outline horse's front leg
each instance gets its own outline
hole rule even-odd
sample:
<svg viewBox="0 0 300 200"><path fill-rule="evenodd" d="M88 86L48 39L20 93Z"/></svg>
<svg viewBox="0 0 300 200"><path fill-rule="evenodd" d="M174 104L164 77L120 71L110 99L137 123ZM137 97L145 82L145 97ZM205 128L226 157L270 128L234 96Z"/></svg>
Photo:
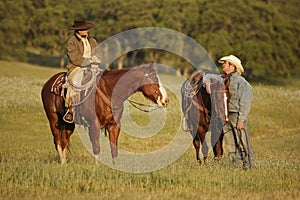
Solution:
<svg viewBox="0 0 300 200"><path fill-rule="evenodd" d="M92 148L95 159L97 159L99 158L100 150L100 139L99 141L100 135L100 127L99 123L97 119L95 119L87 123L89 123L89 134L90 140L92 144Z"/></svg>
<svg viewBox="0 0 300 200"><path fill-rule="evenodd" d="M196 159L199 164L201 164L201 160L199 155L200 145L200 141L198 136L197 134L193 140L193 144L196 152Z"/></svg>
<svg viewBox="0 0 300 200"><path fill-rule="evenodd" d="M115 123L114 123L108 127L109 137L110 142L111 152L113 163L114 164L117 158L118 154L118 135L119 137L120 127Z"/></svg>

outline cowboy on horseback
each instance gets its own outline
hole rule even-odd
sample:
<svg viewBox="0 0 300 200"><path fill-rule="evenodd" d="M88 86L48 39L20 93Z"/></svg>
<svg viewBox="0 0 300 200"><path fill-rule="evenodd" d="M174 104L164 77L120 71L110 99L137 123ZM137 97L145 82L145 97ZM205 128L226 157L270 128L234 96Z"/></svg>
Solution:
<svg viewBox="0 0 300 200"><path fill-rule="evenodd" d="M66 53L68 57L69 61L67 65L68 72L67 75L67 79L66 83L70 82L71 83L79 85L82 84L82 68L90 67L94 65L98 67L100 63L100 59L95 54L95 50L98 45L97 41L93 38L89 36L89 29L94 27L94 24L88 22L84 19L78 19L80 20L75 20L73 25L68 30L74 30L74 35L68 40L67 45L67 49ZM67 123L73 123L73 112L72 103L73 105L74 92L70 84L65 84L64 88L67 88L67 92L65 102L66 110L67 110L63 118Z"/></svg>
<svg viewBox="0 0 300 200"><path fill-rule="evenodd" d="M244 71L243 67L241 63L240 59L233 55L225 56L217 61L222 64L223 68L223 75L205 74L203 78L203 83L205 84L207 92L210 93L210 84L213 79L216 79L225 83L225 90L227 85L229 94L228 105L228 117L225 123L223 128L224 136L227 148L233 164L237 166L238 158L242 159L243 163L243 168L246 169L250 168L254 166L254 160L255 160L252 147L250 141L250 137L248 127L248 115L250 111L252 99L252 88L248 82L241 75Z"/></svg>

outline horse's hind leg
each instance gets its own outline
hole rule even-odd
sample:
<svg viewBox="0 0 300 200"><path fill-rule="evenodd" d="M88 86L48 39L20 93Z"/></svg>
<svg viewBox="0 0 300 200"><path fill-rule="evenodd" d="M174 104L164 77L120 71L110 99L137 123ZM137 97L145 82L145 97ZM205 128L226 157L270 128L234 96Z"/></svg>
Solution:
<svg viewBox="0 0 300 200"><path fill-rule="evenodd" d="M205 165L207 162L207 158L209 149L207 144L205 140L203 140L202 142L201 140L202 146L202 152Z"/></svg>
<svg viewBox="0 0 300 200"><path fill-rule="evenodd" d="M56 120L50 120L50 126L53 137L54 137L54 141L55 147L58 153L61 164L65 164L66 162L66 148L69 142L70 137L73 132L74 128L74 124L71 124L67 126L62 126L62 124L56 122ZM70 130L66 130L66 128L68 129ZM63 123L65 122L60 122Z"/></svg>
<svg viewBox="0 0 300 200"><path fill-rule="evenodd" d="M54 140L54 144L57 151L58 152L59 160L63 165L65 162L62 145L61 146L62 141L61 134L59 128L59 124L57 124L56 120L49 120L50 122L50 127Z"/></svg>
<svg viewBox="0 0 300 200"><path fill-rule="evenodd" d="M191 129L193 130L197 130L197 132L193 140L193 144L196 151L196 158L198 163L201 164L200 152L200 148L202 145L202 153L204 157L204 162L206 162L207 154L208 150L206 143L203 143L203 142L205 139L205 131L203 127L202 126L198 126L198 127Z"/></svg>
<svg viewBox="0 0 300 200"><path fill-rule="evenodd" d="M200 149L201 143L199 133L198 126L195 127L192 123L192 129L190 131L191 135L193 135L194 136L193 143L196 153L196 159L198 164L201 164L200 153ZM196 134L194 131L193 133L193 130L197 130Z"/></svg>
<svg viewBox="0 0 300 200"><path fill-rule="evenodd" d="M58 144L57 147L57 149L59 156L61 164L65 164L66 162L66 149L63 150L60 144Z"/></svg>
<svg viewBox="0 0 300 200"><path fill-rule="evenodd" d="M68 145L69 145L70 137L72 134L74 130L73 125L74 127L74 124L70 124L68 125L72 127L70 128L66 127L66 128L67 129L61 130L62 136L61 134L62 139L61 146L62 151L60 156L61 160L61 163L64 164L66 163L66 153ZM71 130L68 130L69 129Z"/></svg>

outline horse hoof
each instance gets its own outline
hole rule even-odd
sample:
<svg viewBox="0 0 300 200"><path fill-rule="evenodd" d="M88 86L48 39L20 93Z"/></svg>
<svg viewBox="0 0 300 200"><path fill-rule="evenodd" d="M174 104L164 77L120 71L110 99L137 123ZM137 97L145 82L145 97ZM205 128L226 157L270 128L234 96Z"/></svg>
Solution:
<svg viewBox="0 0 300 200"><path fill-rule="evenodd" d="M113 158L112 160L112 164L115 165L116 164L117 158Z"/></svg>
<svg viewBox="0 0 300 200"><path fill-rule="evenodd" d="M201 160L197 160L197 164L199 165L203 164L201 162Z"/></svg>

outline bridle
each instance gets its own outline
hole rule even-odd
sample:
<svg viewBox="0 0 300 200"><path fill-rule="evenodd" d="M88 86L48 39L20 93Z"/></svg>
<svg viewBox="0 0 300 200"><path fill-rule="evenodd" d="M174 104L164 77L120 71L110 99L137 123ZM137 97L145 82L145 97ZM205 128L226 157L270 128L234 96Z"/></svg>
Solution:
<svg viewBox="0 0 300 200"><path fill-rule="evenodd" d="M155 106L141 103L128 99L126 99L131 105L141 111L146 112L151 112L155 110L160 109L160 107L156 105ZM142 84L143 86L146 81L147 83L147 80L150 80L150 83L147 84L149 84L151 89L153 90L156 95L157 93L157 97L156 99L160 98L159 97L159 90L156 90L153 86L152 82L156 83L156 81L150 78L149 74L147 73L144 74L145 79L143 80ZM148 110L144 109L139 107L139 106L143 107L147 107L151 109ZM155 73L155 78L159 79L158 78L157 75Z"/></svg>
<svg viewBox="0 0 300 200"><path fill-rule="evenodd" d="M124 97L118 93L117 92L113 93L118 97L124 101L128 101L131 105L141 111L146 112L151 112L155 110L160 109L160 107L156 105L151 105L137 102ZM142 81L141 83L143 86L145 82L146 82L149 78L151 82L155 82L155 80L151 79L148 73L145 73L144 76L145 77ZM159 91L154 89L152 85L152 83L148 83L156 95L157 93L157 99L159 96ZM113 90L109 85L104 78L101 79L103 79L106 86L112 94ZM141 107L146 107L151 109L145 109ZM107 103L105 103L109 106L112 106ZM117 110L117 108L114 108L114 110ZM156 77L157 79L157 76Z"/></svg>

